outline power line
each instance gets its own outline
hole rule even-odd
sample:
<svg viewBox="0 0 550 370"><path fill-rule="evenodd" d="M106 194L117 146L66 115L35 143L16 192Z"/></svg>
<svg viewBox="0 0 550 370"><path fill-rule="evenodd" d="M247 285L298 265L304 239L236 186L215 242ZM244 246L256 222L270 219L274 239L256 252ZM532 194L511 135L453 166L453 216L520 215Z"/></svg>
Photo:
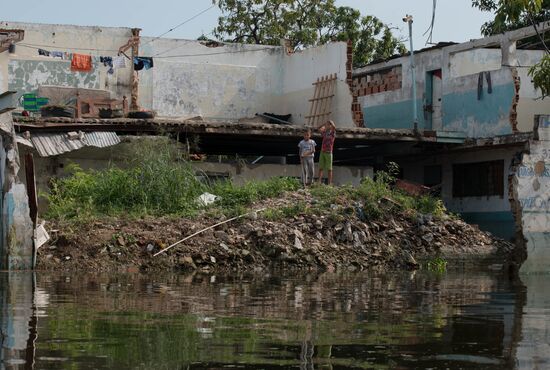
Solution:
<svg viewBox="0 0 550 370"><path fill-rule="evenodd" d="M214 3L213 5L205 9L200 12L189 18L172 28L160 35L152 39L146 43L140 46L142 47L147 45L157 40L162 37L178 28L187 23L191 21L210 10L216 6Z"/></svg>
<svg viewBox="0 0 550 370"><path fill-rule="evenodd" d="M43 45L37 44L21 43L17 43L16 45L38 50L42 48L55 49L55 48L72 50L93 51L107 51L118 52L118 48L117 50L109 49L100 49L88 48L68 47L56 45Z"/></svg>
<svg viewBox="0 0 550 370"><path fill-rule="evenodd" d="M272 47L266 47L264 48L256 49L252 50L248 50L228 51L224 52L208 53L192 54L182 55L178 55L159 57L154 57L157 59L181 58L186 57L211 56L209 55L231 54L244 53L251 52L255 52L269 50L273 50L276 48Z"/></svg>
<svg viewBox="0 0 550 370"><path fill-rule="evenodd" d="M426 45L431 44L433 44L433 32L435 23L437 6L437 0L433 0L432 13L432 17L430 25L428 29L423 35L424 36L425 36L429 33L426 43Z"/></svg>

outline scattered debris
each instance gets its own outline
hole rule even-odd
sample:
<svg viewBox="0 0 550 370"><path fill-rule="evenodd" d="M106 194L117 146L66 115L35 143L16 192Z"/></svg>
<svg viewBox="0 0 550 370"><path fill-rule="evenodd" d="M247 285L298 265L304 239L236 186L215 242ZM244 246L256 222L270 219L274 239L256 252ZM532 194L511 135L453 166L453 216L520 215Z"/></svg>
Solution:
<svg viewBox="0 0 550 370"><path fill-rule="evenodd" d="M258 211L221 221L203 216L196 219L152 218L137 220L116 219L85 224L78 232L62 233L66 229L63 223L54 223L51 227L58 230L54 248L41 248L38 253L38 269L127 270L127 266L137 266L143 271L175 270L254 270L274 267L329 270L342 269L417 269L425 261L435 258L463 260L488 261L486 265L505 267L515 247L455 217L436 218L428 215L414 215L406 213L386 213L383 218L362 220L353 210L360 205L352 204L345 206L317 208L273 220ZM261 210L304 203L306 208L316 204L308 192L294 192L277 199L268 199L253 205ZM117 242L119 236L124 236L124 243ZM65 260L69 253L73 258Z"/></svg>
<svg viewBox="0 0 550 370"><path fill-rule="evenodd" d="M205 192L197 198L197 201L200 205L205 206L205 207L210 205L221 199L221 198L213 194L206 192Z"/></svg>

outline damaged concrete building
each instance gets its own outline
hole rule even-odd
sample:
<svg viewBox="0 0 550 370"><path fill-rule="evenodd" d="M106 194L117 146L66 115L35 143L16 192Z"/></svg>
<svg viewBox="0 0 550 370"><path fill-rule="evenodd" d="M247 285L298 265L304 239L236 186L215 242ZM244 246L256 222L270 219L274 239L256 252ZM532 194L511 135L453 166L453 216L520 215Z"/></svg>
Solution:
<svg viewBox="0 0 550 370"><path fill-rule="evenodd" d="M101 168L118 159L133 136L168 133L183 143L199 142L193 151L208 155L252 158L247 161L197 161L194 166L208 174L230 178L237 182L274 176L300 176L296 146L305 127L317 127L329 118L336 122L338 133L335 149L335 181L355 184L392 161L400 164L403 179L431 187L440 186L442 198L449 209L463 215L465 219L501 236L526 242L528 253L525 271L546 271L550 270L549 213L548 157L544 157L550 148L545 131L549 124L550 100L542 100L527 76L527 67L541 59L543 51L517 48L517 41L533 35L531 28L461 44L441 44L417 53L417 86L423 95L415 102L421 114L418 131L413 130L410 61L405 55L352 71L352 51L347 43L338 42L293 53L283 46L227 44L221 42L141 37L139 29L0 22L3 30L22 30L24 38L11 42L9 49L0 54L0 92L14 90L20 111L30 112L27 116L13 116L22 154L34 154L37 189L46 191L49 178L63 175L67 164L74 161L85 168ZM132 119L118 116L100 117L100 111L126 111L140 109L156 111L156 118ZM70 117L41 117L40 104L71 106ZM75 54L84 55L89 64L82 69L73 63Z"/></svg>
<svg viewBox="0 0 550 370"><path fill-rule="evenodd" d="M410 56L402 56L353 71L354 87L367 127L400 129L413 128L413 104L420 113L418 125L424 136L431 136L450 145L443 148L419 148L415 145L401 152L389 150L385 152L385 161L393 160L401 166L403 178L428 186L441 185L441 196L449 210L459 213L468 221L505 238L515 238L516 242L526 244L528 258L521 268L525 271L550 271L550 192L549 183L550 165L548 156L550 145L546 132L549 126L550 100L542 99L541 92L535 89L528 73L529 68L541 60L545 51L518 48L518 42L536 34L533 27L460 44L445 43L416 52L416 86L419 92L417 100L413 103ZM550 27L547 23L540 25L544 29Z"/></svg>

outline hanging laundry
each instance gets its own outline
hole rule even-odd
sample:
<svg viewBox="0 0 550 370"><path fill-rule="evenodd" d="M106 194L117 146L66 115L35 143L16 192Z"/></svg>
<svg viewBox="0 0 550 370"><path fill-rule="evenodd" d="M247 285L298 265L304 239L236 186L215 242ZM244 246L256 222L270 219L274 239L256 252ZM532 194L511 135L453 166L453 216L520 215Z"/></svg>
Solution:
<svg viewBox="0 0 550 370"><path fill-rule="evenodd" d="M119 68L126 68L126 58L123 56L117 56L113 58L113 67L118 69Z"/></svg>
<svg viewBox="0 0 550 370"><path fill-rule="evenodd" d="M153 58L151 57L134 57L133 62L135 71L139 71L145 68L147 70L153 68L154 64L153 63Z"/></svg>
<svg viewBox="0 0 550 370"><path fill-rule="evenodd" d="M58 51L53 51L49 54L51 54L51 56L55 58L56 57L63 59L64 57L64 52Z"/></svg>
<svg viewBox="0 0 550 370"><path fill-rule="evenodd" d="M50 56L50 52L46 50L42 49L38 49L38 54L42 56Z"/></svg>
<svg viewBox="0 0 550 370"><path fill-rule="evenodd" d="M71 70L76 71L84 72L88 72L92 70L92 59L91 55L87 55L79 54L74 53L72 56L71 65Z"/></svg>
<svg viewBox="0 0 550 370"><path fill-rule="evenodd" d="M113 65L113 58L111 57L105 56L101 56L100 58L100 62L103 63L104 66L109 67L108 73L111 74L115 73L114 72Z"/></svg>

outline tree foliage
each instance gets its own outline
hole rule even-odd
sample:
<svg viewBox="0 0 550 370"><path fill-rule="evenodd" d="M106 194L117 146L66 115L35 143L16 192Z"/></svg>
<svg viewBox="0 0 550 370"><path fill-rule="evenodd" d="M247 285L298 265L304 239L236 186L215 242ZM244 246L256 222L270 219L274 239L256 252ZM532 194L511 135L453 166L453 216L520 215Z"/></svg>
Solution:
<svg viewBox="0 0 550 370"><path fill-rule="evenodd" d="M491 12L495 12L495 19L484 24L481 30L483 35L488 36L537 24L549 19L550 15L550 0L472 0L473 6L483 11Z"/></svg>
<svg viewBox="0 0 550 370"><path fill-rule="evenodd" d="M540 34L537 29L537 24L550 19L550 0L472 0L473 6L478 8L483 11L488 11L495 12L495 16L494 20L486 23L482 26L482 33L487 36L525 27L532 26L537 30L537 36L529 41L529 43L541 44L546 53L541 62L530 68L529 73L533 80L534 86L541 90L543 98L550 95L550 52L548 45L550 44L545 34Z"/></svg>
<svg viewBox="0 0 550 370"><path fill-rule="evenodd" d="M222 14L213 33L217 38L231 42L237 42L270 45L279 45L281 39L287 39L294 50L326 43L332 41L346 41L351 40L354 46L354 66L361 66L378 59L385 59L397 53L405 52L404 45L393 36L390 28L373 15L362 16L359 11L350 7L336 6L334 0L212 0L221 9Z"/></svg>

